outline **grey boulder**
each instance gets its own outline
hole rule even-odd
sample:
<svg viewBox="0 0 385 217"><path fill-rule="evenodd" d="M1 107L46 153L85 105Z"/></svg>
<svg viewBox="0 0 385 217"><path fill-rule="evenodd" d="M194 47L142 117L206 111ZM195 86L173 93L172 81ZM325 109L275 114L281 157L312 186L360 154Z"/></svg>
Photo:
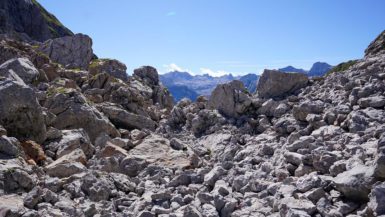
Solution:
<svg viewBox="0 0 385 217"><path fill-rule="evenodd" d="M15 76L15 74L23 80L26 84L30 84L38 79L39 75L39 71L38 71L30 60L26 58L16 58L9 60L4 63L0 66L0 76L7 77L13 80L17 80L19 79Z"/></svg>
<svg viewBox="0 0 385 217"><path fill-rule="evenodd" d="M45 139L46 135L45 116L33 90L24 84L22 83L6 79L2 81L0 78L0 123L7 131L9 136L13 136L21 140L33 140L41 144Z"/></svg>
<svg viewBox="0 0 385 217"><path fill-rule="evenodd" d="M119 127L126 129L148 129L154 131L157 125L153 120L148 117L132 113L129 112L125 110L120 106L112 104L105 104L107 103L99 105L96 107L107 116L113 124Z"/></svg>
<svg viewBox="0 0 385 217"><path fill-rule="evenodd" d="M59 38L53 39L48 40L42 44L39 48L39 50L48 56L53 61L59 63L68 68L74 68L87 69L91 60L93 56L92 44L92 40L89 36L82 34L78 34L71 36L67 36Z"/></svg>
<svg viewBox="0 0 385 217"><path fill-rule="evenodd" d="M221 84L216 87L212 93L208 102L208 107L212 109L216 109L222 114L229 117L238 117L242 113L244 113L251 104L251 100L248 95L246 89L241 81L236 80L226 84Z"/></svg>
<svg viewBox="0 0 385 217"><path fill-rule="evenodd" d="M292 93L301 88L307 86L308 82L308 78L305 74L299 73L285 73L280 71L274 70L269 70L265 69L263 73L258 82L257 87L257 92L260 97L265 98L279 97L285 95Z"/></svg>

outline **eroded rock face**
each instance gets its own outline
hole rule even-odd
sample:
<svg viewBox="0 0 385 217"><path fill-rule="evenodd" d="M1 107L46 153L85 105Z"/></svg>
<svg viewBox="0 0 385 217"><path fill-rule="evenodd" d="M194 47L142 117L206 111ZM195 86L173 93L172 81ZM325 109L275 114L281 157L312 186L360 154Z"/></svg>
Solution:
<svg viewBox="0 0 385 217"><path fill-rule="evenodd" d="M3 34L15 35L23 39L25 34L31 39L42 42L51 38L61 37L63 36L72 35L73 33L59 22L56 17L45 10L37 1L33 0L21 0L23 1L15 0L5 0L0 3L0 9L1 11L0 18L2 21L0 24L0 33ZM30 20L32 16L34 19Z"/></svg>
<svg viewBox="0 0 385 217"><path fill-rule="evenodd" d="M0 81L0 123L7 131L9 136L13 136L21 140L26 140L30 139L42 143L45 139L46 133L45 116L42 109L37 100L37 96L33 90L24 84L15 81L4 79Z"/></svg>
<svg viewBox="0 0 385 217"><path fill-rule="evenodd" d="M278 97L290 94L301 88L305 87L308 83L308 79L306 75L301 73L286 73L275 70L265 70L262 75L259 79L257 86L257 92L259 97L265 98Z"/></svg>
<svg viewBox="0 0 385 217"><path fill-rule="evenodd" d="M91 60L93 56L92 44L92 40L89 36L81 34L77 34L73 36L66 36L61 38L51 39L43 43L40 47L40 51L46 54L53 61L61 64L68 68L74 68L87 69Z"/></svg>

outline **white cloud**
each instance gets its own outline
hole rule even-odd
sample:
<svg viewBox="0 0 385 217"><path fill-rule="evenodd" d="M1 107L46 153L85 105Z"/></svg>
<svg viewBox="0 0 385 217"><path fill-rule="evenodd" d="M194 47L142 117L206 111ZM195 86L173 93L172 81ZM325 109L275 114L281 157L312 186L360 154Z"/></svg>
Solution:
<svg viewBox="0 0 385 217"><path fill-rule="evenodd" d="M221 76L230 74L230 72L225 72L227 71L221 70L216 71L206 68L200 68L201 74L208 74L214 77L219 77Z"/></svg>
<svg viewBox="0 0 385 217"><path fill-rule="evenodd" d="M164 69L163 72L165 73L177 71L180 72L189 72L191 74L192 72L190 70L186 69L183 68L174 63L170 63L172 64L165 64L163 65Z"/></svg>

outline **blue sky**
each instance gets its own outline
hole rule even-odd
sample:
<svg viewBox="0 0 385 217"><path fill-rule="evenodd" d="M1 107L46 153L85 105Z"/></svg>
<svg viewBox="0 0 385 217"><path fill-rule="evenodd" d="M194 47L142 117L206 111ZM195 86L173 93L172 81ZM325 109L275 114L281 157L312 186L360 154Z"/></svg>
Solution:
<svg viewBox="0 0 385 217"><path fill-rule="evenodd" d="M85 33L93 38L95 52L98 56L118 59L127 65L129 74L133 69L143 65L152 65L162 73L175 69L188 71L194 74L208 73L213 75L230 74L261 73L264 68L279 68L291 65L307 69L316 61L324 61L334 65L349 59L361 58L366 47L385 27L385 0L379 0L186 0L68 0L62 1L38 0L44 7L55 15L69 28L76 33Z"/></svg>

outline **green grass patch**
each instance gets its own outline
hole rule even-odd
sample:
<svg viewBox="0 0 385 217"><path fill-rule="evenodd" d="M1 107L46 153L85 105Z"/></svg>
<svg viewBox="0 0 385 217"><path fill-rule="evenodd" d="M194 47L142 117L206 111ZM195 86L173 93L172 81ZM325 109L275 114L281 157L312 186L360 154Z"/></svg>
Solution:
<svg viewBox="0 0 385 217"><path fill-rule="evenodd" d="M60 93L62 94L66 94L72 91L70 88L59 87L55 88L56 87L50 87L47 91L46 93L48 97L50 97Z"/></svg>
<svg viewBox="0 0 385 217"><path fill-rule="evenodd" d="M334 67L326 73L326 76L328 76L334 73L348 70L349 68L358 62L358 60L352 60L345 62L341 63Z"/></svg>

